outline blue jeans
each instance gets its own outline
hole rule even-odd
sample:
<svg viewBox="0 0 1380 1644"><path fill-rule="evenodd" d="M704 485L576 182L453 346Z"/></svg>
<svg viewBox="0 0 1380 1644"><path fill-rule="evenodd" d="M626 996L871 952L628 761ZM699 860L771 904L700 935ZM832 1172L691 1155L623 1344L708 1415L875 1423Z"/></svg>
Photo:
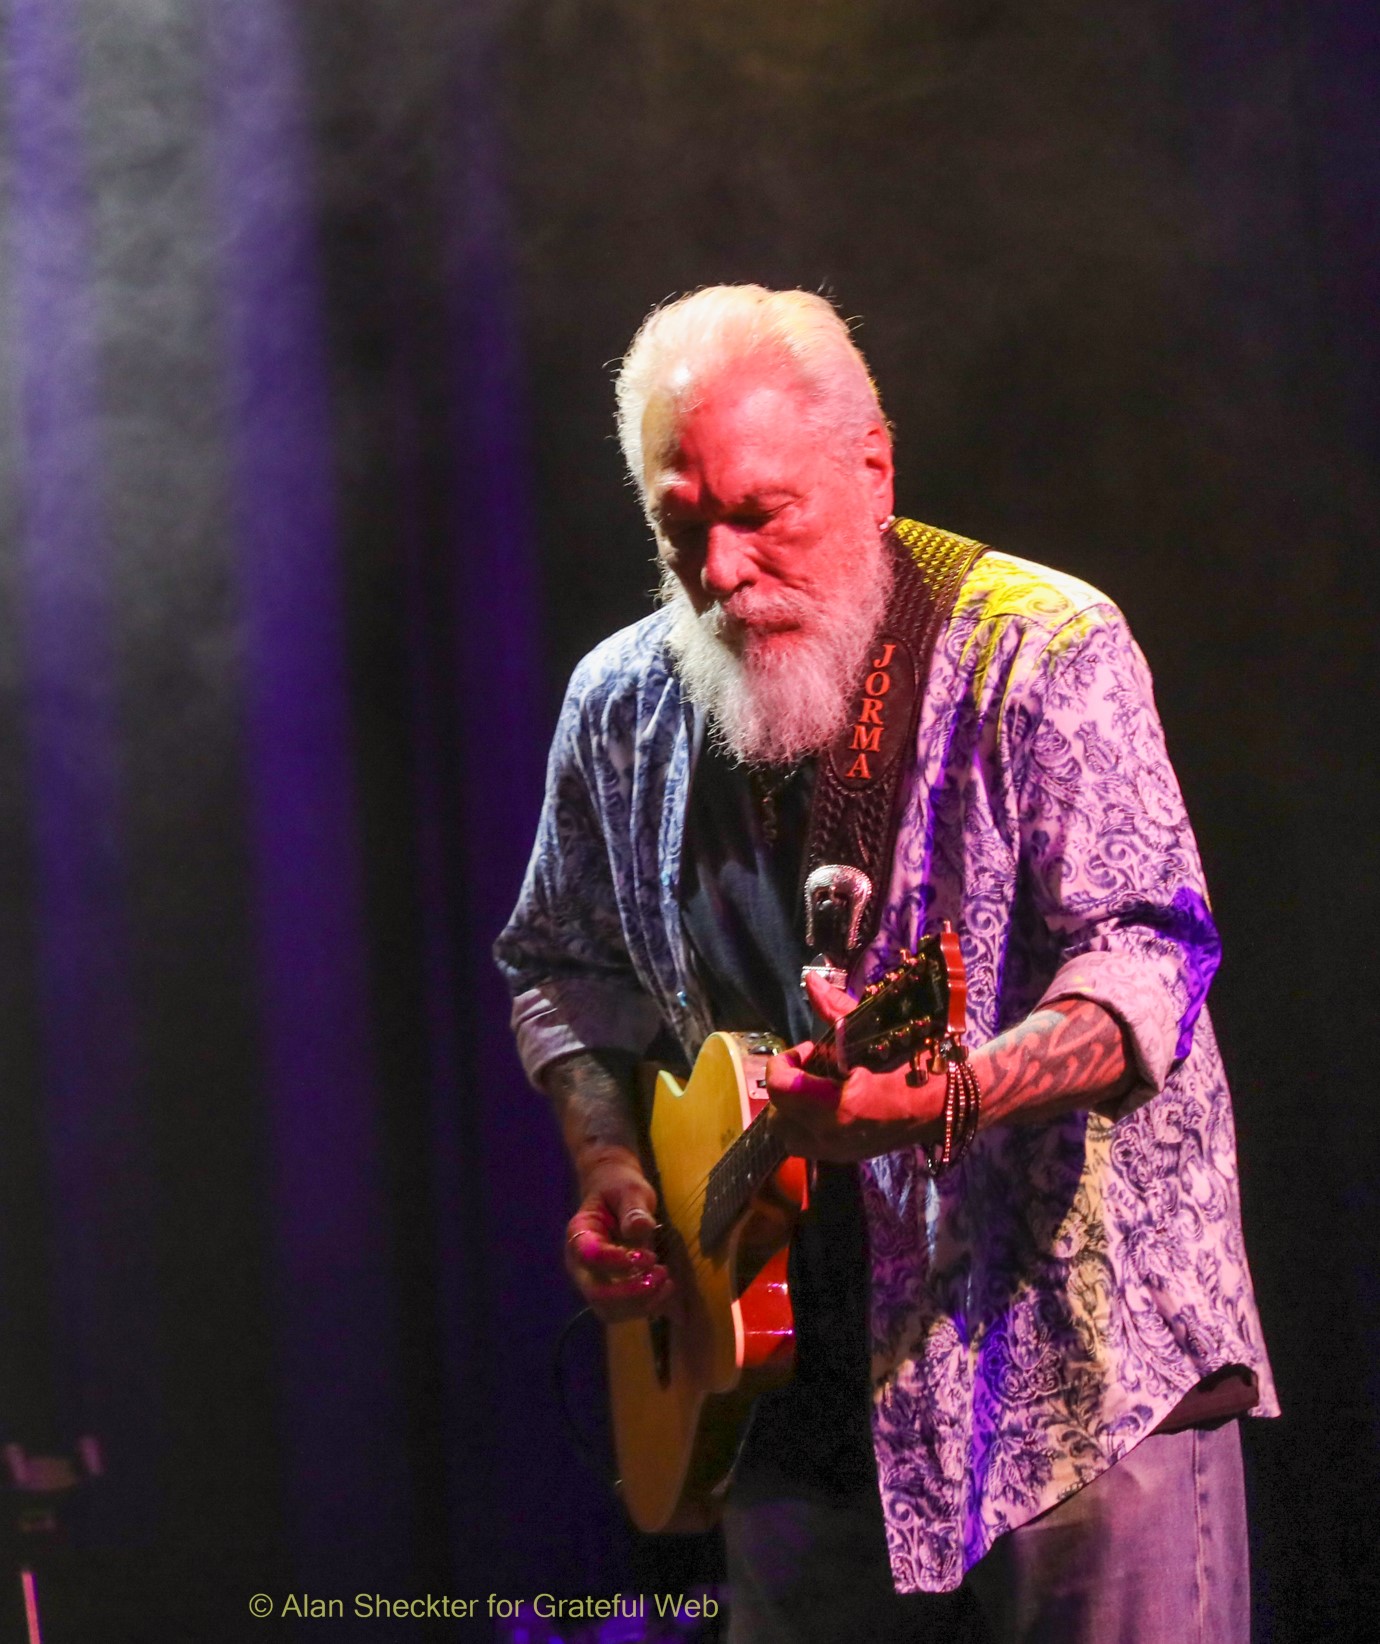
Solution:
<svg viewBox="0 0 1380 1644"><path fill-rule="evenodd" d="M1249 1586L1244 1497L1238 1425L1234 1420L1221 1427L1152 1436L1075 1496L999 1540L953 1595L897 1595L891 1587L880 1508L875 1491L840 1498L790 1488L764 1474L735 1483L724 1515L730 1595L729 1644L833 1644L852 1639L872 1644L1249 1644Z"/></svg>

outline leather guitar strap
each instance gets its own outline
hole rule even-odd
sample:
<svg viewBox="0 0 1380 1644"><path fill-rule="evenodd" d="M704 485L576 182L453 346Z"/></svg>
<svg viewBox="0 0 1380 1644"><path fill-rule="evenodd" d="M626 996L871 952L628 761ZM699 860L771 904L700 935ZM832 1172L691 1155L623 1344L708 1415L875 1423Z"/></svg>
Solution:
<svg viewBox="0 0 1380 1644"><path fill-rule="evenodd" d="M890 874L895 842L915 750L919 714L936 642L952 613L965 577L987 547L982 543L907 519L894 520L886 538L894 558L894 584L884 622L870 650L848 725L819 759L801 883L806 905L807 945L827 960L826 970L846 971L875 935Z"/></svg>

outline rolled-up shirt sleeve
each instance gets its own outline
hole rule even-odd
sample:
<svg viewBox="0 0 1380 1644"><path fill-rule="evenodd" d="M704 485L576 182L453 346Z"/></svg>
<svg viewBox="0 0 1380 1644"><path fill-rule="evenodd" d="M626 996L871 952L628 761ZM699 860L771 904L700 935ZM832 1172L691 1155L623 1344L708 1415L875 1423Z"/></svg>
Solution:
<svg viewBox="0 0 1380 1644"><path fill-rule="evenodd" d="M1087 998L1106 1008L1126 1029L1137 1083L1115 1107L1117 1117L1157 1093L1191 1049L1194 1027L1220 957L1220 945L1209 907L1199 857L1156 712L1148 668L1119 611L1104 603L1080 612L1056 632L1041 653L1015 715L1013 760L1023 872L1037 913L1048 933L1058 964L1040 1003L1067 997Z"/></svg>
<svg viewBox="0 0 1380 1644"><path fill-rule="evenodd" d="M641 1055L655 1036L661 1020L656 1006L637 978L624 939L605 832L600 826L591 774L592 764L584 712L585 680L577 668L564 703L550 753L544 804L531 857L515 912L495 944L495 958L513 997L512 1022L523 1067L535 1085L548 1062L580 1049L624 1049Z"/></svg>

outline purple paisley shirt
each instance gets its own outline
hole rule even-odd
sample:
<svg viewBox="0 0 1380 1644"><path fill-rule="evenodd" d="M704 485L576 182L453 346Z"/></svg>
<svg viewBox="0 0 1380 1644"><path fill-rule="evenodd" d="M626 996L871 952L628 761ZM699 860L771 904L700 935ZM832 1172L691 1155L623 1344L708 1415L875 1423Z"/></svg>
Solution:
<svg viewBox="0 0 1380 1644"><path fill-rule="evenodd" d="M1204 999L1220 953L1197 852L1153 703L1149 672L1119 610L1086 583L992 551L971 572L935 654L918 728L918 753L879 933L853 981L860 986L945 918L958 930L968 975L968 1042L979 1045L1054 997L1081 996L1105 1006L1129 1032L1138 1083L1114 1108L982 1132L962 1165L935 1184L909 1149L861 1166L872 1270L873 1439L894 1580L899 1591L952 1589L999 1535L1059 1502L1135 1447L1206 1373L1236 1363L1256 1371L1262 1416L1278 1412L1243 1246L1231 1101ZM519 904L495 951L514 996L513 1023L528 1076L575 1048L618 1046L641 1054L664 1023L692 1058L711 1027L687 960L677 901L691 758L688 716L664 643L666 614L659 611L601 644L575 671L552 744L544 812Z"/></svg>

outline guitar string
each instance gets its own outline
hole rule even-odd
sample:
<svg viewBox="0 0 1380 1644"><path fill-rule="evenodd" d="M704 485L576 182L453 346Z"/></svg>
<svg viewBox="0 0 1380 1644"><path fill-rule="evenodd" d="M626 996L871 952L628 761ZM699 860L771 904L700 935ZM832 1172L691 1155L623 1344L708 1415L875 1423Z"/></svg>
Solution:
<svg viewBox="0 0 1380 1644"><path fill-rule="evenodd" d="M716 1247L721 1239L726 1240L737 1224L741 1211L757 1187L771 1176L788 1155L783 1153L779 1159L772 1160L771 1156L779 1145L773 1143L768 1132L758 1130L756 1139L768 1141L767 1156L770 1168L763 1171L762 1148L756 1148L757 1158L749 1159L745 1182L742 1172L734 1171L731 1198L741 1197L744 1202L727 1221L716 1241ZM688 1232L694 1239L700 1260L691 1252L691 1259L699 1270L707 1271L722 1263L711 1256L704 1256L698 1235L704 1220L705 1200L697 1188L692 1188L671 1218L678 1230L689 1220ZM754 1129L751 1125L739 1137L740 1143ZM695 1211L697 1200L700 1212L698 1219L686 1214ZM682 1241L690 1254L686 1233L682 1233ZM725 1162L722 1158L714 1170Z"/></svg>
<svg viewBox="0 0 1380 1644"><path fill-rule="evenodd" d="M758 1139L769 1140L770 1134L759 1122L767 1110L762 1109L753 1117L726 1151L686 1192L677 1205L665 1204L665 1215L679 1228L688 1213L699 1205L700 1217L694 1233L697 1245L710 1186L716 1174L720 1176L731 1199L748 1198L791 1156L783 1150L780 1157L756 1179L756 1172L764 1162L760 1157L751 1157ZM836 1023L816 1042L810 1062L821 1054L832 1057L838 1024ZM936 1008L911 1022L922 1019L932 1024L942 1012L942 1006L935 1000ZM914 963L906 970L905 981L917 981ZM739 1206L730 1223L729 1232L745 1206Z"/></svg>
<svg viewBox="0 0 1380 1644"><path fill-rule="evenodd" d="M693 1272L700 1278L723 1268L726 1256L714 1257L705 1253L699 1239L698 1224L693 1222L686 1232L681 1235L683 1251ZM694 1208L697 1190L692 1188L683 1203L681 1214ZM751 1124L740 1135L738 1142L742 1141L753 1128ZM759 1130L757 1134L759 1138L770 1134ZM680 1219L676 1218L676 1227L680 1228ZM736 1223L736 1218L730 1226L729 1233ZM702 1197L699 1204L704 1205Z"/></svg>
<svg viewBox="0 0 1380 1644"><path fill-rule="evenodd" d="M698 1180L690 1185L683 1200L677 1207L667 1206L668 1211L675 1219L693 1204L696 1197L707 1189L717 1171L737 1180L738 1174L737 1167L745 1152L756 1145L756 1140L767 1136L763 1121L766 1109L759 1109L727 1149Z"/></svg>
<svg viewBox="0 0 1380 1644"><path fill-rule="evenodd" d="M754 1115L729 1148L687 1192L676 1206L667 1205L666 1213L678 1226L699 1201L702 1216L708 1190L715 1176L719 1175L729 1198L748 1197L791 1156L762 1124L764 1109ZM821 1053L832 1054L834 1035L832 1031L817 1042L812 1062ZM780 1157L772 1161L770 1155L780 1148Z"/></svg>
<svg viewBox="0 0 1380 1644"><path fill-rule="evenodd" d="M730 1146L686 1192L684 1199L670 1213L677 1219L692 1206L697 1196L703 1195L717 1174L730 1187L740 1189L745 1180L761 1170L763 1153L769 1155L781 1145L764 1125L765 1110L759 1110ZM771 1168L770 1174L790 1155L782 1148L781 1157Z"/></svg>
<svg viewBox="0 0 1380 1644"><path fill-rule="evenodd" d="M766 1135L765 1130L756 1130L759 1115L754 1117L726 1151L695 1183L689 1187L677 1205L667 1204L666 1211L671 1220L679 1225L686 1212L692 1210L697 1202L703 1207L711 1181L716 1172L723 1170L734 1188L741 1188L743 1174L737 1167L743 1156L741 1150L745 1139L755 1135ZM745 1145L750 1149L754 1144L750 1141Z"/></svg>
<svg viewBox="0 0 1380 1644"><path fill-rule="evenodd" d="M700 1230L703 1224L704 1199L698 1199L699 1216L694 1214L697 1207L696 1194L692 1191L687 1197L677 1215L672 1218L673 1224L681 1234L682 1244L697 1268L707 1271L720 1264L722 1259L705 1253L700 1242ZM724 1229L725 1236L731 1233L738 1220L736 1214ZM693 1251L690 1242L693 1238Z"/></svg>
<svg viewBox="0 0 1380 1644"><path fill-rule="evenodd" d="M792 1155L781 1148L780 1157L764 1168L763 1151L769 1155L781 1146L762 1125L764 1109L754 1115L725 1153L687 1190L683 1199L675 1207L667 1203L666 1212L677 1226L698 1201L703 1208L711 1182L717 1174L723 1182L729 1197L749 1196ZM816 1042L816 1053L832 1054L834 1035L832 1031Z"/></svg>
<svg viewBox="0 0 1380 1644"><path fill-rule="evenodd" d="M722 1171L734 1189L741 1191L744 1173L739 1167L745 1156L744 1145L750 1150L754 1146L753 1136L764 1137L769 1134L758 1124L767 1109L762 1109L751 1119L728 1149L688 1191L683 1201L676 1207L667 1206L667 1212L673 1220L678 1222L686 1210L692 1208L696 1198L707 1189L716 1172ZM816 1043L815 1052L832 1053L834 1033L833 1028ZM770 1175L789 1155L783 1151L781 1160L765 1174ZM748 1171L750 1175L752 1164L758 1161L748 1161Z"/></svg>

